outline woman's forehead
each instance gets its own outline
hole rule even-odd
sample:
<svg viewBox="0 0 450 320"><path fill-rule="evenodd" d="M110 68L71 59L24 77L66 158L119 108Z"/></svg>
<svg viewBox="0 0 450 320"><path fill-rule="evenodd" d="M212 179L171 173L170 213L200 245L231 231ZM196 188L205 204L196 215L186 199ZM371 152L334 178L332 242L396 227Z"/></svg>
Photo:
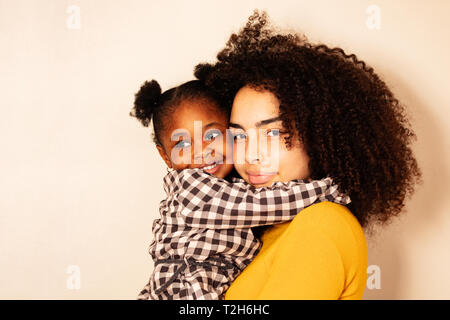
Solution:
<svg viewBox="0 0 450 320"><path fill-rule="evenodd" d="M245 128L248 127L259 127L276 121L279 116L279 102L275 95L269 91L258 91L248 87L244 87L238 91L235 97L230 118L230 122L241 126Z"/></svg>

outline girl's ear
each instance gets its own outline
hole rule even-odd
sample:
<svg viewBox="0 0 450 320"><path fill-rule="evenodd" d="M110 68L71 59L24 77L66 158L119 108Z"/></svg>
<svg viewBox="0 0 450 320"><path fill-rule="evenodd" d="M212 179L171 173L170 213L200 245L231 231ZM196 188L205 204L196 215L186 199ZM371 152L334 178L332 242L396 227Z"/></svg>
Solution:
<svg viewBox="0 0 450 320"><path fill-rule="evenodd" d="M157 148L160 155L166 164L169 168L172 168L172 164L169 158L164 150L160 145L156 145L156 149Z"/></svg>

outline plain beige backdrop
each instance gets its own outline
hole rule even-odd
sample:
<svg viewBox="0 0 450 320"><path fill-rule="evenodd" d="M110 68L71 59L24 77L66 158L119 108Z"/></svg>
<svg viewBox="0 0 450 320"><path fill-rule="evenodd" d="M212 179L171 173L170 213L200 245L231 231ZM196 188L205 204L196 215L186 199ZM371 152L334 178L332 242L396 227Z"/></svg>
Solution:
<svg viewBox="0 0 450 320"><path fill-rule="evenodd" d="M400 100L407 105L418 139L413 146L424 175L424 183L407 203L404 214L375 237L367 238L369 247L369 264L380 270L380 288L368 285L364 299L450 299L450 125L450 1L362 0L330 1L220 1L52 0L0 0L0 7L0 272L0 299L135 299L150 275L152 263L147 251L151 238L151 223L158 215L159 201L163 198L162 179L166 171L151 141L150 131L128 115L136 92L143 81L155 78L165 89L191 79L194 65L203 61L213 61L231 33L240 29L255 8L265 9L274 23L282 29L302 31L312 41L340 47L370 64L389 85Z"/></svg>

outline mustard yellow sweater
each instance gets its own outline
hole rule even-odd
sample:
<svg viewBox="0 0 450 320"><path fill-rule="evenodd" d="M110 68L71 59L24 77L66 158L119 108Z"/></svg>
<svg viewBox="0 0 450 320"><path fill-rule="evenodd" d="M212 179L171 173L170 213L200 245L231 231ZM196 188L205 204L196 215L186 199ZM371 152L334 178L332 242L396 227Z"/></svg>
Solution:
<svg viewBox="0 0 450 320"><path fill-rule="evenodd" d="M345 206L327 201L310 206L303 210L290 222L276 225L265 232L261 238L263 245L257 256L232 284L224 297L228 300L261 299L275 300L283 299L362 299L366 283L368 258L366 241L364 233L358 221Z"/></svg>

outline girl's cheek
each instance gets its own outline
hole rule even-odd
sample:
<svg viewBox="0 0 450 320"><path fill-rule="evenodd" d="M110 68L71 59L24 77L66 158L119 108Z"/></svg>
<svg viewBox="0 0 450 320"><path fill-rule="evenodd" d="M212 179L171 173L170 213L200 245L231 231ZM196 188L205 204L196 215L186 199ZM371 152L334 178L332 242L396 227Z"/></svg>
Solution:
<svg viewBox="0 0 450 320"><path fill-rule="evenodd" d="M171 161L177 168L177 170L187 168L189 165L194 163L194 155L192 151L192 148L181 149L173 148L171 151L170 158L171 156Z"/></svg>
<svg viewBox="0 0 450 320"><path fill-rule="evenodd" d="M218 162L222 161L222 163L232 163L232 157L230 157L227 162L227 157L228 151L232 156L232 146L227 145L227 143L226 139L219 138L213 141L212 141L205 146L203 151L205 155L211 154Z"/></svg>

